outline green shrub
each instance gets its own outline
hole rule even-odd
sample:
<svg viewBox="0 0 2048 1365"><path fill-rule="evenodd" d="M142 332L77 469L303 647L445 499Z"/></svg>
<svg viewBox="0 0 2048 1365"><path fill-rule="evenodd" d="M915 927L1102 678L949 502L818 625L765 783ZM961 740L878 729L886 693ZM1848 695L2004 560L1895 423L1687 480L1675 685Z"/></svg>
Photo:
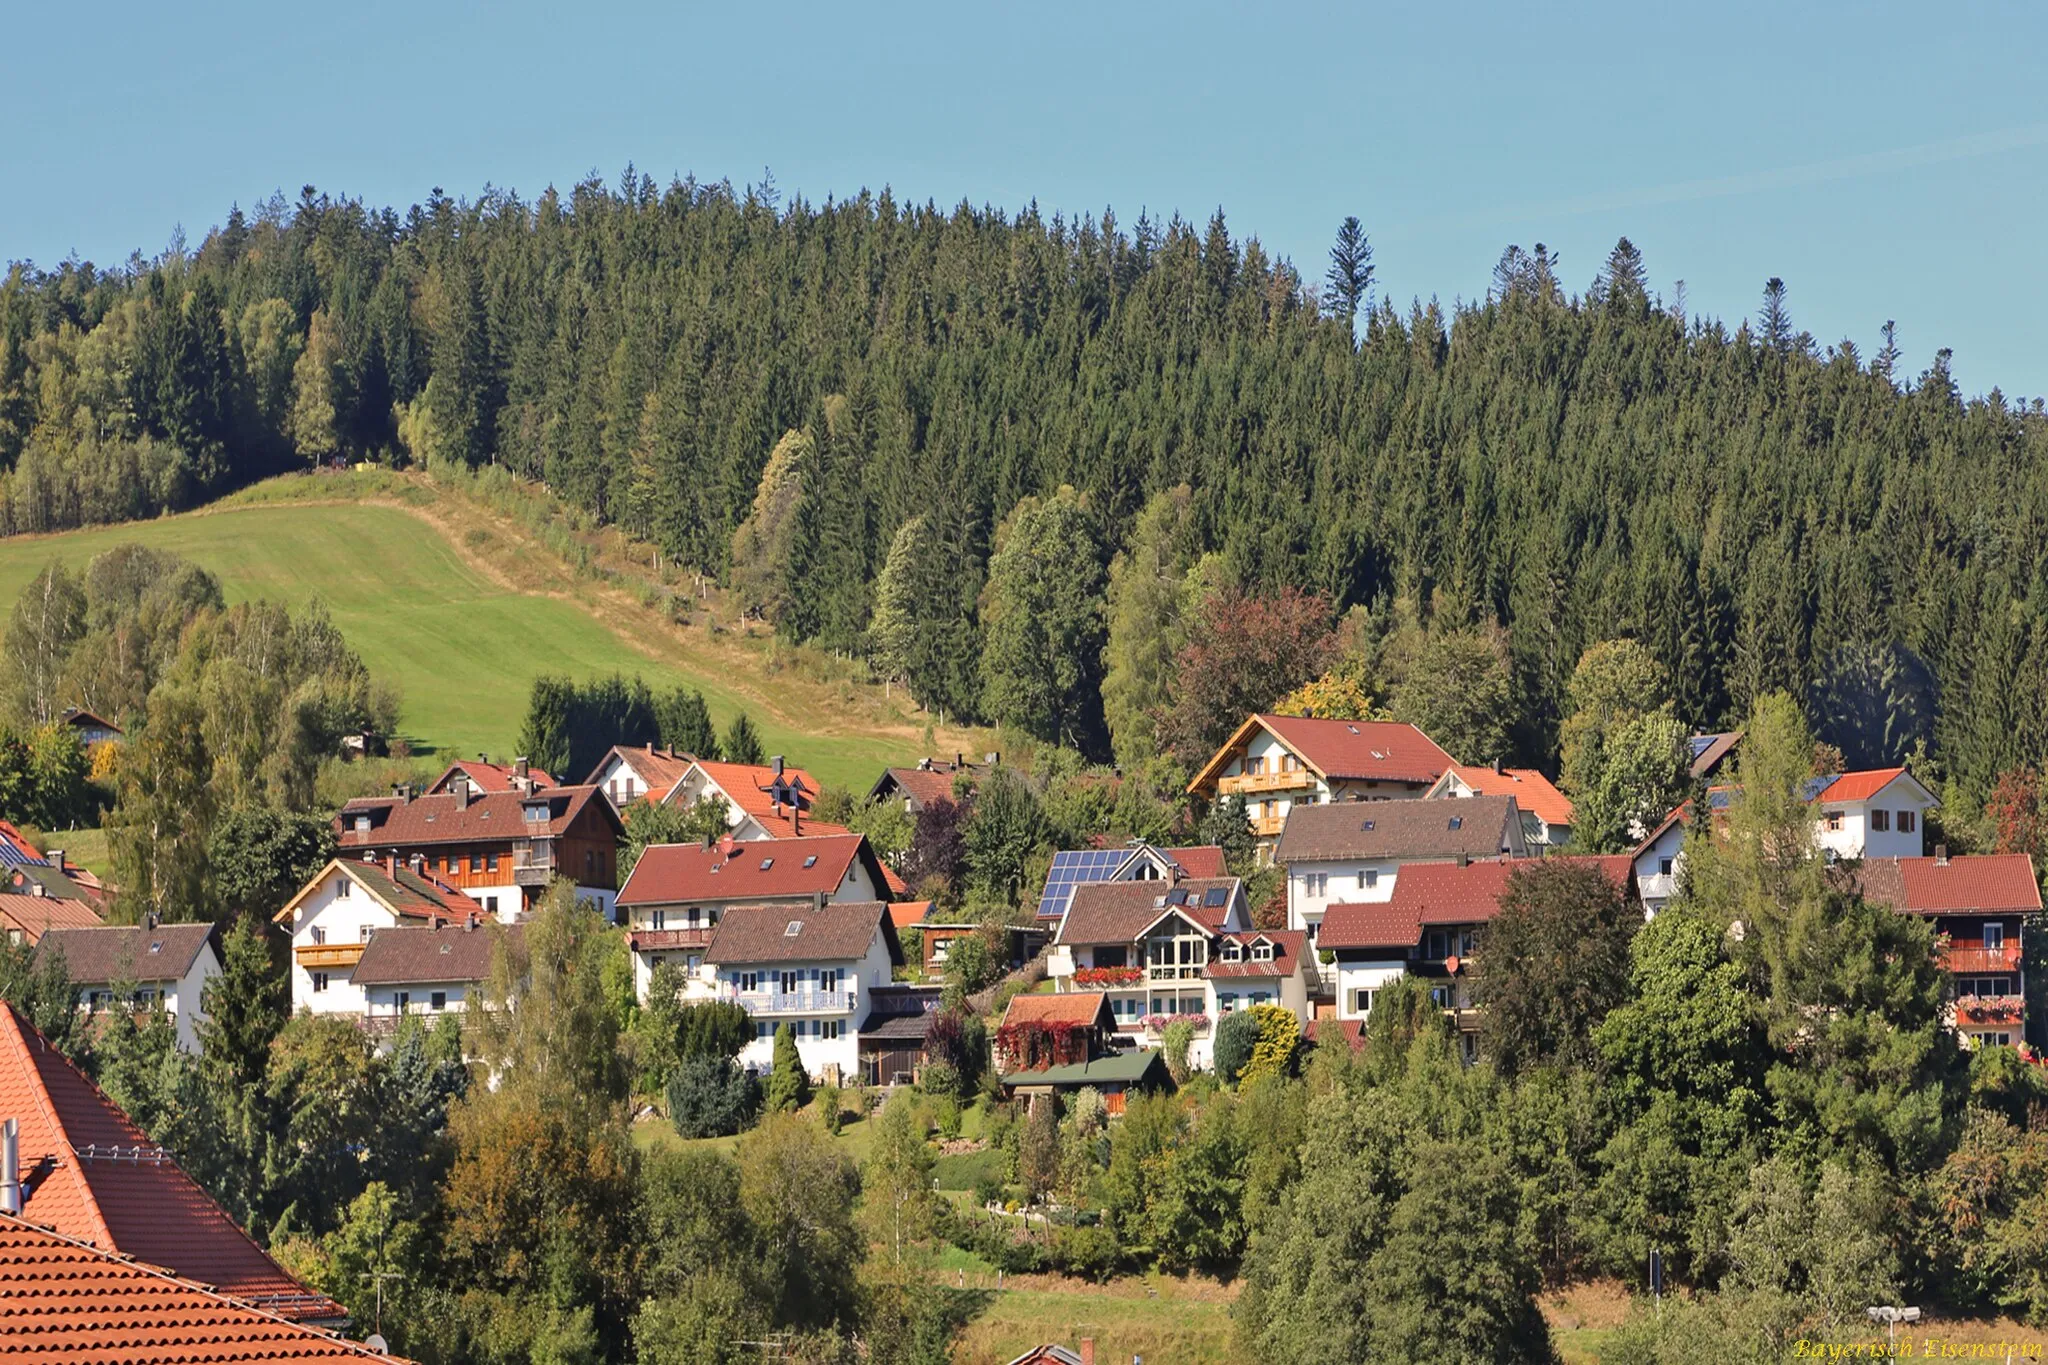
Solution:
<svg viewBox="0 0 2048 1365"><path fill-rule="evenodd" d="M1235 1083L1250 1060L1261 1035L1260 1021L1248 1011L1235 1011L1224 1016L1217 1027L1214 1045L1214 1063L1217 1076L1226 1083Z"/></svg>
<svg viewBox="0 0 2048 1365"><path fill-rule="evenodd" d="M688 1139L734 1135L747 1126L760 1106L759 1084L730 1059L706 1054L684 1057L674 1067L665 1091L670 1119L679 1136Z"/></svg>
<svg viewBox="0 0 2048 1365"><path fill-rule="evenodd" d="M826 1130L836 1136L842 1131L845 1116L842 1107L843 1095L839 1087L828 1085L817 1090L817 1103L820 1117Z"/></svg>

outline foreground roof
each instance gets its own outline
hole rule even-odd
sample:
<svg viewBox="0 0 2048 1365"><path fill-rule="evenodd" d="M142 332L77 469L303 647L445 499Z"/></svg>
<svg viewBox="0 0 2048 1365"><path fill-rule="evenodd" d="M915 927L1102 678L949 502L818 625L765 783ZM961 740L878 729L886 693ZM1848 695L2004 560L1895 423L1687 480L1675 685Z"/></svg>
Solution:
<svg viewBox="0 0 2048 1365"><path fill-rule="evenodd" d="M1148 1079L1161 1079L1171 1083L1161 1050L1157 1048L1114 1052L1085 1062L1010 1073L1001 1078L1005 1085L1044 1086L1077 1086L1109 1084L1131 1084Z"/></svg>
<svg viewBox="0 0 2048 1365"><path fill-rule="evenodd" d="M1372 780L1422 784L1432 783L1456 760L1414 725L1386 721L1321 719L1258 712L1247 719L1190 784L1190 791L1210 785L1253 731L1261 727L1271 733L1317 774L1326 779Z"/></svg>
<svg viewBox="0 0 2048 1365"><path fill-rule="evenodd" d="M1453 863L1417 864L1402 868L1387 905L1405 915L1412 914L1420 926L1479 923L1492 919L1499 912L1499 903L1515 871L1550 864L1590 865L1598 869L1618 889L1631 896L1635 892L1631 858L1625 854L1592 857L1497 859L1461 865Z"/></svg>
<svg viewBox="0 0 2048 1365"><path fill-rule="evenodd" d="M453 793L417 796L408 801L398 797L361 798L348 802L334 820L337 842L343 848L431 847L453 843L501 844L532 836L560 837L594 801L618 834L624 831L616 814L594 786L548 787L529 796L516 791L490 792L470 797L465 803ZM546 820L528 821L524 814L528 801L546 806ZM368 817L369 830L360 832L354 826L358 817Z"/></svg>
<svg viewBox="0 0 2048 1365"><path fill-rule="evenodd" d="M297 1321L342 1319L346 1310L288 1275L161 1149L80 1071L8 1005L0 1004L0 1116L18 1119L25 1220L106 1250L139 1259ZM0 1292L0 1313L5 1311L8 1295Z"/></svg>
<svg viewBox="0 0 2048 1365"><path fill-rule="evenodd" d="M1334 859L1438 858L1443 859L1496 857L1524 846L1518 807L1513 796L1484 795L1452 801L1410 799L1292 806L1274 855L1280 863Z"/></svg>
<svg viewBox="0 0 2048 1365"><path fill-rule="evenodd" d="M1090 883L1075 888L1071 902L1061 922L1057 940L1061 944L1112 944L1133 942L1162 917L1177 911L1211 931L1220 931L1239 892L1238 878L1191 878L1173 884L1162 880Z"/></svg>
<svg viewBox="0 0 2048 1365"><path fill-rule="evenodd" d="M61 951L69 977L75 985L105 985L119 980L150 984L181 980L215 934L213 923L142 926L105 926L53 928L42 936L38 952Z"/></svg>
<svg viewBox="0 0 2048 1365"><path fill-rule="evenodd" d="M2042 908L2040 889L2031 857L2025 854L1963 856L1944 859L1933 857L1864 859L1852 872L1866 898L1908 913L1931 915L1954 914L2033 914Z"/></svg>
<svg viewBox="0 0 2048 1365"><path fill-rule="evenodd" d="M1455 765L1446 771L1479 795L1512 795L1522 811L1532 814L1549 826L1567 826L1572 823L1573 803L1540 771L1527 768L1504 768L1496 770L1490 766L1472 765Z"/></svg>
<svg viewBox="0 0 2048 1365"><path fill-rule="evenodd" d="M884 885L879 866L861 834L839 834L747 842L722 840L707 847L700 843L653 845L644 850L617 897L622 905L694 903L728 903L736 900L791 899L836 893L857 865L865 862L878 892Z"/></svg>
<svg viewBox="0 0 2048 1365"><path fill-rule="evenodd" d="M14 894L0 894L0 934L19 930L23 942L33 945L49 931L68 928L86 928L99 926L102 921L89 902L80 899Z"/></svg>
<svg viewBox="0 0 2048 1365"><path fill-rule="evenodd" d="M726 909L704 955L707 962L744 964L859 960L868 952L878 931L882 933L892 962L901 963L902 955L885 902L835 902L818 908L807 902L742 905Z"/></svg>
<svg viewBox="0 0 2048 1365"><path fill-rule="evenodd" d="M389 1361L397 1359L224 1295L204 1285L9 1215L0 1214L0 1360L115 1365L212 1365L216 1362L254 1362L276 1365L338 1361Z"/></svg>
<svg viewBox="0 0 2048 1365"><path fill-rule="evenodd" d="M503 935L514 944L523 936L523 925L500 925L494 920L480 927L397 926L379 929L372 935L350 977L357 986L468 983L483 981L489 977L495 950Z"/></svg>

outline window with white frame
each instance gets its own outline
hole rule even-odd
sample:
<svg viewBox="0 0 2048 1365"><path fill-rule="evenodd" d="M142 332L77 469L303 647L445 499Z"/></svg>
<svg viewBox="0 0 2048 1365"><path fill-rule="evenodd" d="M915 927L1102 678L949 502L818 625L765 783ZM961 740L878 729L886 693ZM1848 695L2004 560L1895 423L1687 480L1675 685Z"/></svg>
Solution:
<svg viewBox="0 0 2048 1365"><path fill-rule="evenodd" d="M352 896L354 883L351 878L342 875L337 881L334 894L336 898L348 898Z"/></svg>
<svg viewBox="0 0 2048 1365"><path fill-rule="evenodd" d="M749 994L759 992L759 973L752 971L743 971L736 974L737 987L740 992Z"/></svg>
<svg viewBox="0 0 2048 1365"><path fill-rule="evenodd" d="M825 1041L837 1040L842 1037L843 1021L834 1019L820 1021L820 1038Z"/></svg>
<svg viewBox="0 0 2048 1365"><path fill-rule="evenodd" d="M1355 1012L1362 1017L1369 1015L1372 1007L1376 992L1374 988L1357 988L1354 993L1354 1000Z"/></svg>
<svg viewBox="0 0 2048 1365"><path fill-rule="evenodd" d="M842 969L834 968L820 970L818 974L818 989L823 992L830 993L836 993L841 989Z"/></svg>
<svg viewBox="0 0 2048 1365"><path fill-rule="evenodd" d="M1238 996L1233 992L1220 992L1217 997L1218 1011L1225 1014L1233 1012L1237 1008Z"/></svg>
<svg viewBox="0 0 2048 1365"><path fill-rule="evenodd" d="M1274 954L1273 946L1270 942L1260 941L1251 946L1251 960L1258 962L1269 962L1273 960Z"/></svg>
<svg viewBox="0 0 2048 1365"><path fill-rule="evenodd" d="M780 990L783 994L793 994L799 991L803 983L805 974L799 970L785 970L779 973L778 985Z"/></svg>
<svg viewBox="0 0 2048 1365"><path fill-rule="evenodd" d="M1220 960L1227 962L1239 962L1243 953L1240 944L1234 940L1225 940L1220 946Z"/></svg>
<svg viewBox="0 0 2048 1365"><path fill-rule="evenodd" d="M1327 890L1328 874L1321 872L1311 872L1304 875L1305 893L1311 896L1321 896L1326 894Z"/></svg>

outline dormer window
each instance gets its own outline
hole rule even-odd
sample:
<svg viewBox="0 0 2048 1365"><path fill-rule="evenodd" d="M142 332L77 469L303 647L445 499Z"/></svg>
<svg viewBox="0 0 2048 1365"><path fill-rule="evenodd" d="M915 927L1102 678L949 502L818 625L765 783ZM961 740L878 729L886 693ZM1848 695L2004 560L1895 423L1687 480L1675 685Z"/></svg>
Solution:
<svg viewBox="0 0 2048 1365"><path fill-rule="evenodd" d="M1273 958L1273 946L1270 942L1260 941L1251 946L1251 957L1253 961L1262 962L1270 962Z"/></svg>
<svg viewBox="0 0 2048 1365"><path fill-rule="evenodd" d="M1242 953L1240 944L1233 940L1226 940L1221 946L1220 959L1225 962L1236 962L1241 959Z"/></svg>

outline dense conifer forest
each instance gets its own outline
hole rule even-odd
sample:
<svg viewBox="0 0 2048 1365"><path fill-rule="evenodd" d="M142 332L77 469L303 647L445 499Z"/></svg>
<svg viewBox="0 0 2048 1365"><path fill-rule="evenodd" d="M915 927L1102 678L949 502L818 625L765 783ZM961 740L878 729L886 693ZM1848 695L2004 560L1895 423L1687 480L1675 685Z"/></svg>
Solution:
<svg viewBox="0 0 2048 1365"><path fill-rule="evenodd" d="M1099 646L1116 643L1114 563L1152 512L1154 566L1266 593L1287 584L1431 634L1499 623L1515 676L1509 755L1550 763L1570 669L1590 643L1634 635L1665 664L1685 723L1725 724L1777 689L1800 695L1825 735L1867 761L1925 750L1921 770L1979 801L1995 777L2048 747L2048 417L1997 393L1966 400L1932 344L1909 361L1888 326L1874 355L1803 334L1776 280L1753 320L1701 319L1656 290L1632 245L1570 280L1543 247L1505 251L1486 299L1400 308L1370 293L1369 245L1354 223L1339 233L1328 280L1274 258L1216 214L1207 224L903 204L886 192L817 204L692 180L661 187L630 170L614 190L593 179L564 194L433 197L403 213L315 193L272 201L148 262L13 269L0 295L0 528L26 532L183 507L259 476L339 456L500 465L730 584L790 637L869 658L935 710L1014 723L1097 754L1128 747L1103 709ZM983 648L1088 655L1038 694L990 686ZM1057 555L1072 579L1040 600L996 580L1009 527L1018 554ZM1067 611L1080 627L998 636Z"/></svg>

